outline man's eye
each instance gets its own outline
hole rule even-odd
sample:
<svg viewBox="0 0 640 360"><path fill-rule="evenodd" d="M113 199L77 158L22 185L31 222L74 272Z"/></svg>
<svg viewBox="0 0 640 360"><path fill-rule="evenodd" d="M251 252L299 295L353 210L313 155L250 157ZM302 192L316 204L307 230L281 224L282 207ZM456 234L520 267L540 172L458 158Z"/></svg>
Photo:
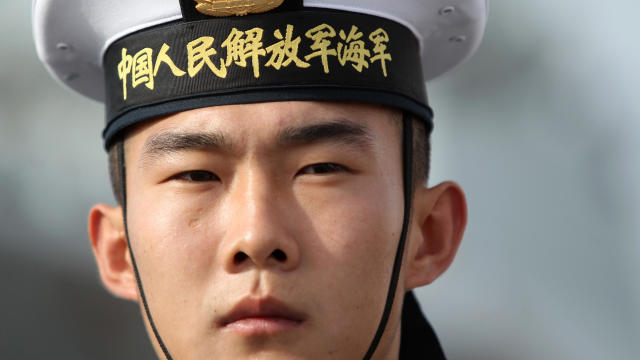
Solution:
<svg viewBox="0 0 640 360"><path fill-rule="evenodd" d="M308 174L325 174L345 171L348 169L343 166L338 164L332 163L317 163L319 164L314 164L306 166L298 172L299 175Z"/></svg>
<svg viewBox="0 0 640 360"><path fill-rule="evenodd" d="M202 182L215 181L219 180L218 176L211 172L203 170L191 170L193 171L188 171L175 175L171 179L187 181L192 182Z"/></svg>

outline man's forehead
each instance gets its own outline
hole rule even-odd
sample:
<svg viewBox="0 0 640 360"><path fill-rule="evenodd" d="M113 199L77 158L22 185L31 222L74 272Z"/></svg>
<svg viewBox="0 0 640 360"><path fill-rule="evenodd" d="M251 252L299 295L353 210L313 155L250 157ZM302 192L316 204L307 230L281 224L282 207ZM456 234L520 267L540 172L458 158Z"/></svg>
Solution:
<svg viewBox="0 0 640 360"><path fill-rule="evenodd" d="M375 105L351 103L297 102L269 103L211 107L181 112L152 122L134 132L127 142L129 148L143 164L153 159L190 150L205 150L229 154L242 153L251 148L263 151L286 151L297 147L323 144L338 147L346 151L376 153L396 142L389 140L398 138L398 126L394 125L396 115L399 111Z"/></svg>

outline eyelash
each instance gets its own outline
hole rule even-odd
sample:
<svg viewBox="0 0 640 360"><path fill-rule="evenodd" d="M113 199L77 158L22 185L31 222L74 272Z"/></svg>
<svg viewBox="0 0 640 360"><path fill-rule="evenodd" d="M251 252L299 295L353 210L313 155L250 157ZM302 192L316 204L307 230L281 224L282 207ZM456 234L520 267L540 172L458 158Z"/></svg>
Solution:
<svg viewBox="0 0 640 360"><path fill-rule="evenodd" d="M298 175L320 175L338 172L343 172L349 170L347 168L339 164L333 163L317 163L313 164L303 167L298 173ZM314 170L313 172L309 172L306 170ZM317 171L321 169L323 171Z"/></svg>
<svg viewBox="0 0 640 360"><path fill-rule="evenodd" d="M218 181L220 180L218 176L213 173L209 171L203 170L193 170L189 171L186 171L178 174L171 177L171 180L179 180L191 182L199 182ZM206 179L194 179L194 175L198 177L206 176Z"/></svg>

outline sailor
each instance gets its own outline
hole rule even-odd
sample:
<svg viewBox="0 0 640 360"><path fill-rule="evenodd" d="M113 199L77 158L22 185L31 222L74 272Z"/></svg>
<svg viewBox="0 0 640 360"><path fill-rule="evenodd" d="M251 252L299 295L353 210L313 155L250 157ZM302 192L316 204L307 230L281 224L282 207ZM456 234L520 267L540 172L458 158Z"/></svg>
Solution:
<svg viewBox="0 0 640 360"><path fill-rule="evenodd" d="M106 124L102 134L117 206L95 205L89 213L89 235L103 284L116 296L138 302L152 343L160 359L442 359L445 355L410 290L431 283L449 267L461 242L467 217L464 193L454 181L427 186L433 113L428 103L424 82L455 68L478 48L487 17L487 0L414 1L352 0L122 0L102 1L34 0L34 37L39 56L52 75L77 92L106 104Z"/></svg>

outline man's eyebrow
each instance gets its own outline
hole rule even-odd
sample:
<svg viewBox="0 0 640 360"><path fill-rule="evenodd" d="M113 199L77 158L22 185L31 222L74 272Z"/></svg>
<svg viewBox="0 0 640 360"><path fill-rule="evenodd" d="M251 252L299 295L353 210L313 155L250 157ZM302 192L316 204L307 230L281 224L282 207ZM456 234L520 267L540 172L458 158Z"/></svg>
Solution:
<svg viewBox="0 0 640 360"><path fill-rule="evenodd" d="M322 142L334 142L359 148L370 148L373 143L373 137L368 128L363 125L344 119L340 119L331 121L301 126L288 127L281 130L278 134L277 139L279 146L286 147L304 145Z"/></svg>
<svg viewBox="0 0 640 360"><path fill-rule="evenodd" d="M142 154L142 160L149 160L159 156L174 153L179 151L200 150L204 149L211 150L218 150L229 151L231 147L224 134L216 132L187 132L165 131L150 137L145 143Z"/></svg>

